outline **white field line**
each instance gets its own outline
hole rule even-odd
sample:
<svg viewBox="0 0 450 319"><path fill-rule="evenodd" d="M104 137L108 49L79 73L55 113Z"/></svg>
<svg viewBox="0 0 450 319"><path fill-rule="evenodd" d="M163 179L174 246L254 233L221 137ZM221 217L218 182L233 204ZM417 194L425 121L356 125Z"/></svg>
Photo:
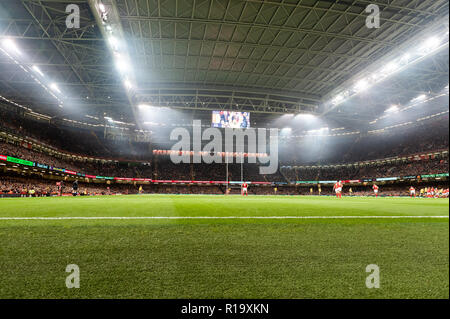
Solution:
<svg viewBox="0 0 450 319"><path fill-rule="evenodd" d="M148 216L136 217L132 216L124 217L117 217L113 216L107 217L0 217L0 221L3 220L186 220L191 219L195 220L206 219L412 219L410 218L419 219L427 218L434 219L448 219L450 216L403 216L397 215L399 216Z"/></svg>

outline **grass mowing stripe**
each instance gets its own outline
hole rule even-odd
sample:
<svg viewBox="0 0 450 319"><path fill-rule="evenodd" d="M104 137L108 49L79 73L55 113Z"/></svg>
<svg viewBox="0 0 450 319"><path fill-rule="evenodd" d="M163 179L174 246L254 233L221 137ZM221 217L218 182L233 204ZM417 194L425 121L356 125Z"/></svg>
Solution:
<svg viewBox="0 0 450 319"><path fill-rule="evenodd" d="M0 220L128 220L151 219L175 219L173 220L182 219L403 219L418 218L422 219L427 218L441 219L446 218L447 220L450 216L405 216L397 215L395 216L156 216L114 217L0 217Z"/></svg>
<svg viewBox="0 0 450 319"><path fill-rule="evenodd" d="M130 195L125 197L77 198L14 199L0 202L0 298L258 298L449 298L449 201L445 199L432 200L347 198L342 199L311 197L248 197L159 195L144 197ZM79 264L81 275L81 289L66 289L67 264ZM368 274L365 270L368 263L380 266L381 289L368 289L365 284Z"/></svg>

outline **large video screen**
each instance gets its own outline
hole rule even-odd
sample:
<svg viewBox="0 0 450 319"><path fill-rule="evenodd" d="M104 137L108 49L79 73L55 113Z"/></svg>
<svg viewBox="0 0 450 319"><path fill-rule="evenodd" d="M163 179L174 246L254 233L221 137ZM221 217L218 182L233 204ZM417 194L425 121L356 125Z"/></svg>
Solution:
<svg viewBox="0 0 450 319"><path fill-rule="evenodd" d="M222 111L213 111L212 116L212 126L218 128L250 128L250 112L244 112Z"/></svg>

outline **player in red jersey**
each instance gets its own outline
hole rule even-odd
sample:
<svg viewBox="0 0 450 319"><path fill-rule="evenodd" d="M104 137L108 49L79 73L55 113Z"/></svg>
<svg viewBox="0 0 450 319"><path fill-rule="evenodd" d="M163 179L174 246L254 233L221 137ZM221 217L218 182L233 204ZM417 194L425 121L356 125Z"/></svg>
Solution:
<svg viewBox="0 0 450 319"><path fill-rule="evenodd" d="M58 196L62 196L62 192L63 182L57 182L56 184L57 188Z"/></svg>
<svg viewBox="0 0 450 319"><path fill-rule="evenodd" d="M379 187L375 184L373 184L373 190L375 194L376 197L378 197L378 195Z"/></svg>
<svg viewBox="0 0 450 319"><path fill-rule="evenodd" d="M410 196L412 199L413 195L415 199L416 196L415 189L412 185L409 190L410 192Z"/></svg>
<svg viewBox="0 0 450 319"><path fill-rule="evenodd" d="M342 198L342 188L343 186L342 181L338 181L338 182L334 184L333 188L336 193L336 197L338 198Z"/></svg>
<svg viewBox="0 0 450 319"><path fill-rule="evenodd" d="M242 195L248 196L248 185L245 181L242 185Z"/></svg>

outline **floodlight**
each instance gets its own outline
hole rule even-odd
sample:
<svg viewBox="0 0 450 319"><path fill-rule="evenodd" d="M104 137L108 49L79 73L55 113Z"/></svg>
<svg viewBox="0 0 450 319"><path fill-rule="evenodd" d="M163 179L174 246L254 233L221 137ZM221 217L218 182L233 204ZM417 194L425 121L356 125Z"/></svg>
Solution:
<svg viewBox="0 0 450 319"><path fill-rule="evenodd" d="M115 64L117 68L121 73L125 72L130 69L130 65L126 59L120 55L116 55L116 57Z"/></svg>
<svg viewBox="0 0 450 319"><path fill-rule="evenodd" d="M382 70L382 73L387 74L391 73L397 70L399 66L394 62L392 62L388 63Z"/></svg>
<svg viewBox="0 0 450 319"><path fill-rule="evenodd" d="M392 105L391 107L384 111L387 113L391 113L396 112L399 110L397 105Z"/></svg>
<svg viewBox="0 0 450 319"><path fill-rule="evenodd" d="M58 87L56 83L52 83L50 86L51 89L59 93L61 93L61 92Z"/></svg>
<svg viewBox="0 0 450 319"><path fill-rule="evenodd" d="M19 49L15 43L12 39L11 39L8 38L3 40L3 45L5 48L6 49L15 51L18 55L21 55L21 53Z"/></svg>
<svg viewBox="0 0 450 319"><path fill-rule="evenodd" d="M411 58L410 54L407 53L403 55L401 59L401 62L406 64L408 63L410 58Z"/></svg>
<svg viewBox="0 0 450 319"><path fill-rule="evenodd" d="M344 100L344 96L341 94L337 95L333 100L333 103L336 104L337 104L343 101Z"/></svg>
<svg viewBox="0 0 450 319"><path fill-rule="evenodd" d="M104 3L99 3L99 8L102 13L105 13L106 11L106 9L104 5L102 4Z"/></svg>
<svg viewBox="0 0 450 319"><path fill-rule="evenodd" d="M43 77L44 77L44 75L41 70L40 70L38 66L34 65L33 64L32 68L34 71Z"/></svg>
<svg viewBox="0 0 450 319"><path fill-rule="evenodd" d="M132 84L131 83L127 78L124 82L124 84L127 89L131 89L132 88Z"/></svg>
<svg viewBox="0 0 450 319"><path fill-rule="evenodd" d="M118 40L114 36L110 36L109 38L108 36L108 41L110 45L113 49L113 50L117 50L118 48L118 44L119 44Z"/></svg>
<svg viewBox="0 0 450 319"><path fill-rule="evenodd" d="M307 120L309 119L310 120L315 118L316 117L312 114L304 113L306 114L299 114L294 118L298 119L296 118L300 119Z"/></svg>
<svg viewBox="0 0 450 319"><path fill-rule="evenodd" d="M417 102L422 101L426 99L426 95L424 94L422 94L412 100L412 102Z"/></svg>
<svg viewBox="0 0 450 319"><path fill-rule="evenodd" d="M140 104L139 103L138 108L142 110L145 109L150 108L150 105L146 104Z"/></svg>
<svg viewBox="0 0 450 319"><path fill-rule="evenodd" d="M356 92L360 92L366 90L368 88L369 84L366 80L363 79L363 80L358 81L354 87L354 89Z"/></svg>
<svg viewBox="0 0 450 319"><path fill-rule="evenodd" d="M428 38L425 42L421 48L423 51L427 52L432 50L436 48L440 45L440 39L437 37L433 36L433 37Z"/></svg>

